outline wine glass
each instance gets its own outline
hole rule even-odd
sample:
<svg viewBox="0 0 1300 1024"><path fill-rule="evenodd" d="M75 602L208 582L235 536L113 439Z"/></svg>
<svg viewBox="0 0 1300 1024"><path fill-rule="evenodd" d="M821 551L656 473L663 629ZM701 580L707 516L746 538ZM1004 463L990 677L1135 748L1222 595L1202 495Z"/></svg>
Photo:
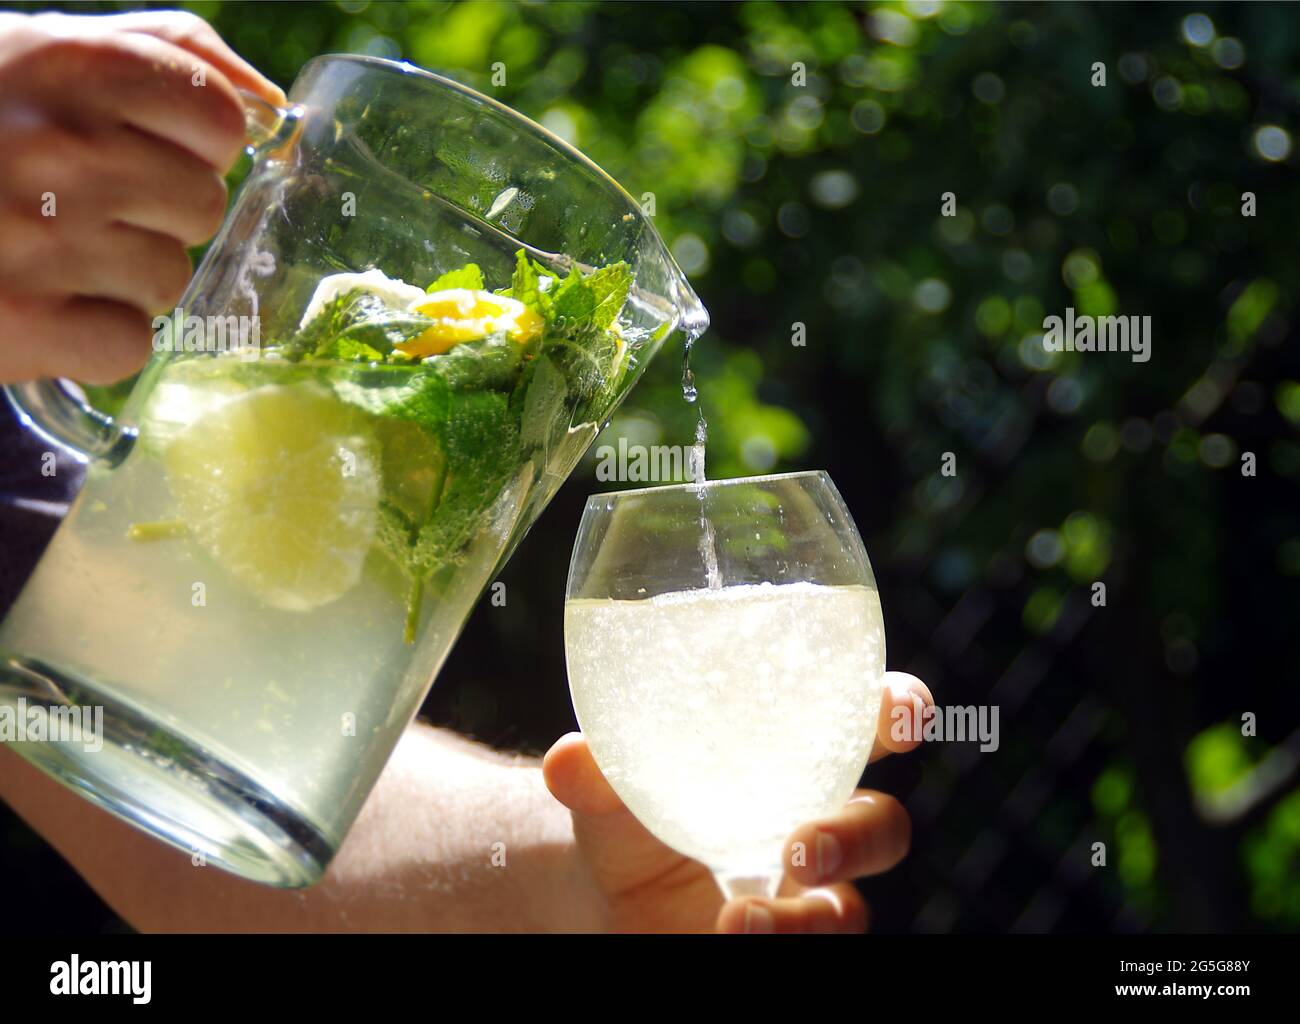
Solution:
<svg viewBox="0 0 1300 1024"><path fill-rule="evenodd" d="M567 665L575 713L598 766L629 809L660 841L710 868L725 896L775 895L783 873L783 843L798 825L833 813L850 797L865 767L873 743L882 694L885 645L881 610L873 573L854 522L827 473L817 471L647 488L589 497L575 543L567 586L565 622Z"/></svg>

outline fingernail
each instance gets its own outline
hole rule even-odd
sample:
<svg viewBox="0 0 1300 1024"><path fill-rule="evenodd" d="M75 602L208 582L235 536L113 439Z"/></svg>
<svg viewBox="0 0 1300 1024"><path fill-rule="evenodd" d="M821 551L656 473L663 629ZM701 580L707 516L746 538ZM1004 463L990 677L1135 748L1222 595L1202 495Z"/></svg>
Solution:
<svg viewBox="0 0 1300 1024"><path fill-rule="evenodd" d="M751 902L746 906L745 917L745 932L751 934L768 934L774 932L774 919L770 911L764 906Z"/></svg>
<svg viewBox="0 0 1300 1024"><path fill-rule="evenodd" d="M818 831L816 842L816 860L818 877L824 879L830 877L839 867L842 861L842 852L838 840L830 833L823 831Z"/></svg>

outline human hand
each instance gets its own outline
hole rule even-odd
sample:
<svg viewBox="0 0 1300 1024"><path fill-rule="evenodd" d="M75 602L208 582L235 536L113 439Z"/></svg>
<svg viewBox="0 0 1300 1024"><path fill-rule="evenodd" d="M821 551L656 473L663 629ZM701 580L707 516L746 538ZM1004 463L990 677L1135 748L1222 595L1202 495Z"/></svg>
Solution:
<svg viewBox="0 0 1300 1024"><path fill-rule="evenodd" d="M884 872L904 858L910 843L910 819L899 801L878 791L858 789L843 810L824 820L799 827L786 843L785 863L793 865L791 844L804 843L808 864L789 867L776 900L744 898L725 903L708 868L660 843L627 809L600 772L582 735L574 732L558 740L543 760L543 776L552 794L571 811L577 845L607 903L611 928L621 931L820 932L862 932L867 926L867 909L851 879ZM871 761L913 749L920 739L899 742L890 736L896 707L905 706L916 723L924 707L934 703L926 684L905 673L888 672Z"/></svg>
<svg viewBox="0 0 1300 1024"><path fill-rule="evenodd" d="M236 86L279 106L285 103L283 92L235 54L203 20L182 11L148 11L114 16L0 15L0 198L0 382L65 375L88 383L108 383L137 370L150 351L151 317L175 307L192 271L185 248L212 237L225 214L226 192L222 176L238 157L244 138L244 116Z"/></svg>

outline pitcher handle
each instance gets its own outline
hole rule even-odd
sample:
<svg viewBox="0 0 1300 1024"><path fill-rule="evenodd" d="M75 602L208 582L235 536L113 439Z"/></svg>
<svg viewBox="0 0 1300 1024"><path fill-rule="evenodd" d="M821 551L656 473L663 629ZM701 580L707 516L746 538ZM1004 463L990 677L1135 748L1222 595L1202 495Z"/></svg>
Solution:
<svg viewBox="0 0 1300 1024"><path fill-rule="evenodd" d="M300 104L283 108L275 106L250 91L239 88L238 92L244 108L246 134L248 141L247 152L255 158L272 150L280 150L295 137L305 110Z"/></svg>
<svg viewBox="0 0 1300 1024"><path fill-rule="evenodd" d="M4 392L23 425L47 440L63 448L82 460L105 459L112 461L119 450L124 455L131 439L113 418L91 406L71 390L67 381L60 379L42 379L4 385Z"/></svg>
<svg viewBox="0 0 1300 1024"><path fill-rule="evenodd" d="M68 381L59 379L42 379L5 385L3 391L25 426L84 461L104 459L114 462L124 456L134 438L134 431L121 426L110 416L94 408L75 392ZM300 105L280 109L247 90L238 89L244 108L248 151L254 158L278 152L293 140L304 112Z"/></svg>

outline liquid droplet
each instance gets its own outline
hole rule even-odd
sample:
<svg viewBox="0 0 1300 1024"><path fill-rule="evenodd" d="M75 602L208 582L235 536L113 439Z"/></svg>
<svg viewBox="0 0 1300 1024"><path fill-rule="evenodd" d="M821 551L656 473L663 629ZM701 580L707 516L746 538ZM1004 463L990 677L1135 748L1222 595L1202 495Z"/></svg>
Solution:
<svg viewBox="0 0 1300 1024"><path fill-rule="evenodd" d="M690 366L690 358L694 343L694 339L688 335L684 344L682 371L682 388L683 396L688 403L695 403L698 397L698 392L695 382L695 376Z"/></svg>

